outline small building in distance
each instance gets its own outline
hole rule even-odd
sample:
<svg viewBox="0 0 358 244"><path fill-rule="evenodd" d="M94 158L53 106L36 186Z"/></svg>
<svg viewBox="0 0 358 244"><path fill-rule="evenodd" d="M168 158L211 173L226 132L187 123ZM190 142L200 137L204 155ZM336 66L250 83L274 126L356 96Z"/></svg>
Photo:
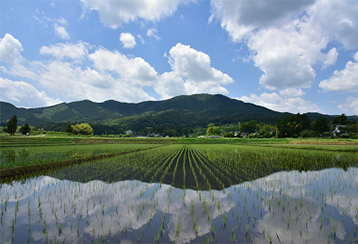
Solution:
<svg viewBox="0 0 358 244"><path fill-rule="evenodd" d="M126 131L126 135L132 135L132 131L131 130L127 130L129 131Z"/></svg>
<svg viewBox="0 0 358 244"><path fill-rule="evenodd" d="M339 128L342 127L343 128L347 126L345 125L336 125L335 129L331 132L334 134L332 135L337 136L337 134L341 133L340 132Z"/></svg>
<svg viewBox="0 0 358 244"><path fill-rule="evenodd" d="M246 138L249 134L245 132L244 132L240 134L241 137Z"/></svg>

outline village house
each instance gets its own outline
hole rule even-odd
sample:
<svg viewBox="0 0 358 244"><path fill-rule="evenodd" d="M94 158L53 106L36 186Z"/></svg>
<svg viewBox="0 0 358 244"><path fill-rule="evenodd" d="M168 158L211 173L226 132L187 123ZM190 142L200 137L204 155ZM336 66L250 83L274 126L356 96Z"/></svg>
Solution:
<svg viewBox="0 0 358 244"><path fill-rule="evenodd" d="M338 136L336 135L340 133L340 132L339 128L342 127L343 128L347 126L345 125L337 125L333 131L332 132L334 136Z"/></svg>

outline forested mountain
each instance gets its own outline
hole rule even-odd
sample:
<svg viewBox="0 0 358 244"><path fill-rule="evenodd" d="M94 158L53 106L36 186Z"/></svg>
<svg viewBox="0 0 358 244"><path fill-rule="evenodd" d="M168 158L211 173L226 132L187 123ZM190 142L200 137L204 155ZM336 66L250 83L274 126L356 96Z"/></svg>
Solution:
<svg viewBox="0 0 358 244"><path fill-rule="evenodd" d="M244 102L221 95L197 94L193 95L182 95L167 100L157 101L149 101L138 103L124 103L111 100L101 103L97 103L87 100L68 103L63 103L49 107L35 108L18 108L6 102L0 102L1 114L1 125L5 125L8 120L15 114L18 119L18 126L27 123L34 126L39 125L57 124L62 126L66 122L70 120L72 124L82 122L90 123L96 127L108 126L108 128L115 126L119 131L124 130L143 130L143 128L174 127L184 127L191 128L199 126L204 127L210 122L214 123L218 125L232 123L242 122L253 120L266 123L275 124L279 117L284 118L293 114L273 111L264 107ZM307 113L312 121L320 117L334 118L332 116L317 113Z"/></svg>

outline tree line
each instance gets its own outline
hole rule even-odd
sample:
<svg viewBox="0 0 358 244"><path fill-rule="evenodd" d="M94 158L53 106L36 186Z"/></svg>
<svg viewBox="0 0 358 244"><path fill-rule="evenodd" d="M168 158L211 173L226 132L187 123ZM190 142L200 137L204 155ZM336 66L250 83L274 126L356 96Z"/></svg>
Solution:
<svg viewBox="0 0 358 244"><path fill-rule="evenodd" d="M348 121L346 114L343 114L336 117L331 121L324 117L319 118L312 122L307 115L298 113L287 117L283 119L279 118L275 125L264 123L260 123L255 120L247 121L249 122L216 125L209 123L206 128L198 126L194 127L185 125L162 124L155 126L149 126L142 128L125 128L132 130L134 135L151 136L178 136L201 135L205 134L211 136L217 135L227 137L235 137L243 135L250 137L260 137L264 138L273 137L314 137L324 135L331 136L331 132L338 125L345 125L338 128L340 132L337 136L348 137L356 137L358 121ZM61 131L78 135L118 135L125 134L126 130L120 125L110 125L82 123L72 125L69 120L68 123L55 123L43 125L42 131ZM36 127L30 126L27 123L18 129L16 114L7 122L7 126L2 130L13 136L17 130L24 134L30 133L33 129L35 134Z"/></svg>

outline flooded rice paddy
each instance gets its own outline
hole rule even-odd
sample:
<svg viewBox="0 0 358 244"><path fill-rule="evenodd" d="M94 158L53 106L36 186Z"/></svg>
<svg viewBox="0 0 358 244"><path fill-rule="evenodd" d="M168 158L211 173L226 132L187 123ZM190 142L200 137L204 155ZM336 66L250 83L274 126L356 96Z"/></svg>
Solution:
<svg viewBox="0 0 358 244"><path fill-rule="evenodd" d="M181 243L197 242L204 243L342 243L357 242L358 208L358 181L357 158L355 154L310 152L293 150L252 149L241 146L180 146L176 145L159 148L81 165L25 179L2 182L0 190L1 216L0 243L24 243L28 242L77 243L115 243L119 242L132 243L174 242Z"/></svg>

